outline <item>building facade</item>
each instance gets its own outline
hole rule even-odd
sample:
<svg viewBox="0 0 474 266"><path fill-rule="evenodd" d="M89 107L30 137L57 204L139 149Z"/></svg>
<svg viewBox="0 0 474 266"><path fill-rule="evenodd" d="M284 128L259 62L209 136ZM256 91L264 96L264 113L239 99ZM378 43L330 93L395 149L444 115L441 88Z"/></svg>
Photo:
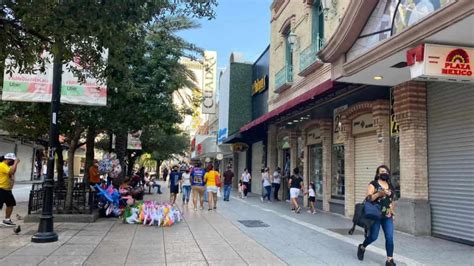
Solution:
<svg viewBox="0 0 474 266"><path fill-rule="evenodd" d="M472 32L474 6L471 1L428 0L424 1L373 0L361 1L299 1L275 0L272 4L271 34L268 103L268 112L241 127L240 134L267 131L267 164L272 171L279 166L287 177L294 168L301 168L306 186L311 180L316 184L317 208L351 217L356 203L364 199L368 184L374 178L377 165L390 166L392 176L391 180L396 190L396 228L415 235L434 235L470 244L474 241L474 228L469 219L474 210L469 200L474 189L474 130L473 126L474 110L472 103L474 91L470 59L473 53L474 35L459 32ZM286 197L286 188L283 187L281 196Z"/></svg>

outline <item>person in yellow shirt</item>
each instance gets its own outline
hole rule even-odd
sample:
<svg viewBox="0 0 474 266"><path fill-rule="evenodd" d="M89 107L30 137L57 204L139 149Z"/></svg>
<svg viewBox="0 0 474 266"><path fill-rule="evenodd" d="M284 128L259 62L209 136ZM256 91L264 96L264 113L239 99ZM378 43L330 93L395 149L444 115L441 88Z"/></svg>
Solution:
<svg viewBox="0 0 474 266"><path fill-rule="evenodd" d="M206 184L206 187L208 195L208 206L209 206L208 210L211 211L212 209L216 209L218 188L220 185L220 176L218 172L214 170L213 169L213 165L209 164L207 170L208 168L208 170L204 176L204 180Z"/></svg>
<svg viewBox="0 0 474 266"><path fill-rule="evenodd" d="M4 204L7 206L5 210L5 218L2 223L3 225L8 226L15 226L16 224L11 221L11 215L13 211L14 206L16 206L16 201L13 195L12 190L14 183L14 176L16 172L18 163L21 161L16 158L15 154L11 153L7 153L7 154L1 157L0 168L0 210L2 209Z"/></svg>

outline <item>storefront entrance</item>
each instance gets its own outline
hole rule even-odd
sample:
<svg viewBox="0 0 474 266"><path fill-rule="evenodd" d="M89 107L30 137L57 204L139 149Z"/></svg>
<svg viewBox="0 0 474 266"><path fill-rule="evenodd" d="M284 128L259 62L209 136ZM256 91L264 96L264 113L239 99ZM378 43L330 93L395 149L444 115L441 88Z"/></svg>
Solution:
<svg viewBox="0 0 474 266"><path fill-rule="evenodd" d="M316 198L318 202L315 206L319 209L322 209L323 193L323 178L322 167L323 161L322 144L316 144L314 145L308 146L309 152L309 178L310 182L314 182L315 186Z"/></svg>

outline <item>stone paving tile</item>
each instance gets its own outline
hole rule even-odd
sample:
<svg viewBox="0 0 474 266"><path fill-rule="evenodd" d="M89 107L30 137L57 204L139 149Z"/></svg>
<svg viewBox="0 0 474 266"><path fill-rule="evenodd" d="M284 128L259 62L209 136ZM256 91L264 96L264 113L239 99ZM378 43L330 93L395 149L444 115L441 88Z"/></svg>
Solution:
<svg viewBox="0 0 474 266"><path fill-rule="evenodd" d="M39 256L41 255L35 256L16 255L12 255L0 260L0 265L16 266L17 265L21 266L30 265L36 265L38 264L46 258L46 256Z"/></svg>
<svg viewBox="0 0 474 266"><path fill-rule="evenodd" d="M72 256L62 255L60 256L50 256L45 259L40 265L39 263L40 266L57 265L82 265L87 258L87 256Z"/></svg>
<svg viewBox="0 0 474 266"><path fill-rule="evenodd" d="M187 262L169 262L165 265L170 266L206 266L209 264L205 261L189 261Z"/></svg>
<svg viewBox="0 0 474 266"><path fill-rule="evenodd" d="M238 260L218 260L216 261L208 260L209 265L212 266L219 266L223 265L230 266L239 266L248 265L247 263L240 259Z"/></svg>
<svg viewBox="0 0 474 266"><path fill-rule="evenodd" d="M96 245L87 245L69 244L65 244L56 250L50 255L53 256L88 256L93 253L94 249L95 249Z"/></svg>
<svg viewBox="0 0 474 266"><path fill-rule="evenodd" d="M31 243L17 250L10 255L13 256L48 256L61 246L62 245L58 243L50 244L45 244L47 245L41 244Z"/></svg>
<svg viewBox="0 0 474 266"><path fill-rule="evenodd" d="M76 236L78 235L74 236L66 243L71 244L86 244L95 246L102 240L103 236Z"/></svg>
<svg viewBox="0 0 474 266"><path fill-rule="evenodd" d="M166 256L166 263L185 262L201 261L205 261L205 259L201 252L198 253L194 252L195 253L187 252L178 253L176 252L172 252L168 253L167 251Z"/></svg>

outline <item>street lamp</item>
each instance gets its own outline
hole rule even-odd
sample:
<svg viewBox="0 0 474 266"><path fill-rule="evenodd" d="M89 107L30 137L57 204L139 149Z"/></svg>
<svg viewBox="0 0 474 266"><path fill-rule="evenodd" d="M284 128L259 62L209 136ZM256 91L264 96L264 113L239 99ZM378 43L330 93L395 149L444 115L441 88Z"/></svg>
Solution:
<svg viewBox="0 0 474 266"><path fill-rule="evenodd" d="M53 211L54 167L55 153L59 144L58 139L58 119L61 91L60 93L62 69L62 59L63 47L60 43L58 53L54 54L53 71L52 97L51 100L51 115L49 137L49 154L47 166L47 173L43 185L43 198L42 213L40 217L40 221L37 232L32 236L31 241L37 243L46 243L58 241L58 236L56 232L54 232Z"/></svg>
<svg viewBox="0 0 474 266"><path fill-rule="evenodd" d="M293 50L294 47L296 43L297 39L297 35L291 30L288 35L287 38L287 40L289 44L291 49Z"/></svg>

